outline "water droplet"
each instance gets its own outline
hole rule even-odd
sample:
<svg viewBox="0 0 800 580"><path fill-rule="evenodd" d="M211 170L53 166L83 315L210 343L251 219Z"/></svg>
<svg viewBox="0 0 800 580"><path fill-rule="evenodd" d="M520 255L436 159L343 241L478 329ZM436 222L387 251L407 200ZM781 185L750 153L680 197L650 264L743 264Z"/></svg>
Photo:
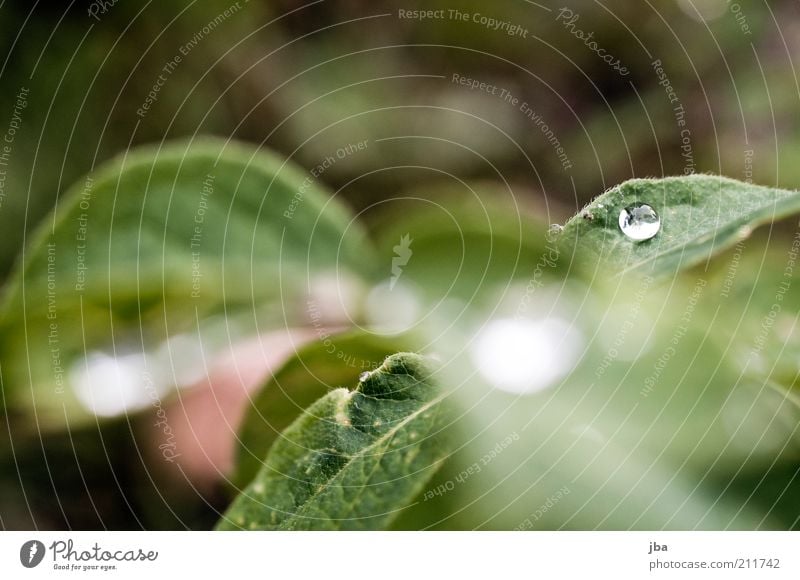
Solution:
<svg viewBox="0 0 800 580"><path fill-rule="evenodd" d="M627 237L635 241L643 241L653 238L659 231L661 226L661 222L658 215L652 207L646 204L638 204L636 205L627 207L620 212L619 221L620 228Z"/></svg>
<svg viewBox="0 0 800 580"><path fill-rule="evenodd" d="M564 226L559 224L551 224L548 228L547 232L545 237L547 242L555 242L564 229Z"/></svg>

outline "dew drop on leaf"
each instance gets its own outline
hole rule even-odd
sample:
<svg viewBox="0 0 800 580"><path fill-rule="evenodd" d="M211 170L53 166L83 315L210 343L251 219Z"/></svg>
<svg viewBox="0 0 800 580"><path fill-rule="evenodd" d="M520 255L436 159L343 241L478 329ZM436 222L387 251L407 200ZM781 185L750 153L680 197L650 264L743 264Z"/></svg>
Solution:
<svg viewBox="0 0 800 580"><path fill-rule="evenodd" d="M659 231L661 226L661 222L658 215L652 207L646 204L639 204L627 207L620 212L619 221L620 228L625 235L632 240L637 241L644 241L653 238Z"/></svg>

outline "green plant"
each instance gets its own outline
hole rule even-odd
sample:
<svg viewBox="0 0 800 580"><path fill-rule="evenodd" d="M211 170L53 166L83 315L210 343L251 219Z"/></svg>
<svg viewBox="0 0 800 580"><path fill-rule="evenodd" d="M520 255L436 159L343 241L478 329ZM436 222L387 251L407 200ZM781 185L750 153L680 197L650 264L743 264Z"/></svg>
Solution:
<svg viewBox="0 0 800 580"><path fill-rule="evenodd" d="M551 228L507 188L483 183L456 188L439 184L396 201L387 211L362 225L310 175L273 156L239 144L205 139L132 151L78 183L26 251L5 293L0 323L4 405L18 415L36 415L38 425L56 431L100 415L145 408L149 401L139 393L106 394L96 384L76 390L68 385L92 352L135 353L146 389L161 398L182 381L171 356L166 375L156 362L159 348L188 333L205 345L224 317L227 341L279 326L312 328L320 339L298 350L253 399L241 428L232 487L237 495L218 527L226 529L509 528L793 528L800 510L795 479L800 443L796 386L800 351L795 284L798 237L776 250L774 220L800 212L800 194L704 175L627 182L599 196L561 228ZM620 214L646 203L661 221L642 241L620 229ZM332 278L345 315L330 315L315 289ZM770 237L749 237L760 224L769 224Z"/></svg>

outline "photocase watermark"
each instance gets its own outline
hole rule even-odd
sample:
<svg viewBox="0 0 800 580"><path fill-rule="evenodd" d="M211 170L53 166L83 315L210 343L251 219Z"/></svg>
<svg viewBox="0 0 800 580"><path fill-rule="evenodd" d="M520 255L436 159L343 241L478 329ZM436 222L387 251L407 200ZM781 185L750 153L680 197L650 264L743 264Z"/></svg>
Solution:
<svg viewBox="0 0 800 580"><path fill-rule="evenodd" d="M423 496L423 501L428 501L436 497L440 497L449 492L454 490L457 484L462 484L467 481L470 477L479 473L493 461L505 450L521 438L519 434L515 431L496 444L492 449L482 455L480 459L461 471L457 476L425 492Z"/></svg>
<svg viewBox="0 0 800 580"><path fill-rule="evenodd" d="M26 568L34 568L42 562L46 553L46 549L43 543L37 540L30 540L23 544L20 550L20 563Z"/></svg>
<svg viewBox="0 0 800 580"><path fill-rule="evenodd" d="M54 541L48 548L52 555L53 569L64 571L110 571L117 570L120 563L131 563L138 562L143 563L156 561L159 555L158 551L135 548L109 549L102 547L96 542L90 547L76 547L72 539Z"/></svg>
<svg viewBox="0 0 800 580"><path fill-rule="evenodd" d="M60 343L60 334L58 321L56 264L57 260L56 246L55 242L47 242L47 263L46 286L46 317L48 326L47 331L47 347L49 355L51 370L54 380L54 394L63 395L65 391L65 376L66 372L63 365Z"/></svg>
<svg viewBox="0 0 800 580"><path fill-rule="evenodd" d="M418 10L398 9L398 19L419 21L432 20L450 20L462 22L471 22L492 31L500 31L511 37L519 37L525 39L529 38L529 30L518 24L485 15L479 12L471 12L463 11L453 8L448 9L424 9Z"/></svg>
<svg viewBox="0 0 800 580"><path fill-rule="evenodd" d="M86 257L88 233L89 217L88 213L92 197L92 190L94 185L94 181L91 177L87 177L84 183L84 187L80 195L78 204L81 211L77 219L78 225L76 233L76 279L74 287L76 292L84 292L87 278L88 268Z"/></svg>
<svg viewBox="0 0 800 580"><path fill-rule="evenodd" d="M688 332L690 324L696 310L697 304L707 285L707 281L700 277L695 284L692 292L687 301L687 304L681 317L678 325L670 340L670 343L662 353L654 365L653 372L644 380L644 386L640 391L641 397L647 397L652 393L668 363L676 356L677 352L676 348Z"/></svg>
<svg viewBox="0 0 800 580"><path fill-rule="evenodd" d="M394 288L399 279L403 273L403 269L408 263L413 254L413 252L410 247L413 240L407 232L405 235L401 236L399 243L393 247L394 255L392 259L390 285L389 283L390 290Z"/></svg>
<svg viewBox="0 0 800 580"><path fill-rule="evenodd" d="M791 286L795 268L800 252L800 232L796 232L792 239L792 243L787 252L787 260L783 272L783 280L779 283L774 296L774 301L768 313L763 316L757 336L755 336L753 346L749 356L750 360L757 358L767 345L767 340L772 331L776 320L782 309L782 303Z"/></svg>
<svg viewBox="0 0 800 580"><path fill-rule="evenodd" d="M378 361L366 359L355 355L340 348L334 340L334 333L325 325L325 318L316 300L310 297L306 304L308 315L313 329L327 354L334 356L344 365L351 368L359 369L364 371L377 369L383 364L383 360Z"/></svg>
<svg viewBox="0 0 800 580"><path fill-rule="evenodd" d="M738 2L731 2L731 0L727 0L729 10L732 15L739 26L740 30L744 35L751 36L752 32L750 26L741 6Z"/></svg>
<svg viewBox="0 0 800 580"><path fill-rule="evenodd" d="M6 189L7 170L12 156L13 146L16 137L17 131L21 128L23 119L23 111L28 107L29 89L25 87L21 87L17 94L14 106L12 110L12 115L0 145L0 209L2 209L7 194Z"/></svg>
<svg viewBox="0 0 800 580"><path fill-rule="evenodd" d="M192 38L180 46L177 53L163 66L158 76L152 85L143 103L136 111L137 116L143 120L148 112L158 100L161 91L169 79L175 72L186 57L204 40L223 23L242 9L242 5L250 0L241 0L232 4L226 9L218 14L195 33ZM113 6L114 2L109 2Z"/></svg>
<svg viewBox="0 0 800 580"><path fill-rule="evenodd" d="M170 424L159 393L151 374L147 370L142 373L142 379L146 393L150 399L157 419L153 426L161 430L164 440L157 446L164 460L170 463L175 463L175 460L181 456L177 451L177 446L175 434Z"/></svg>
<svg viewBox="0 0 800 580"><path fill-rule="evenodd" d="M535 523L558 504L563 498L570 494L570 490L568 486L564 486L556 492L548 497L533 513L519 524L513 531L524 531L532 529Z"/></svg>
<svg viewBox="0 0 800 580"><path fill-rule="evenodd" d="M722 288L719 295L723 298L728 298L737 274L745 247L745 240L740 240L735 246L727 269L725 277L722 283Z"/></svg>
<svg viewBox="0 0 800 580"><path fill-rule="evenodd" d="M47 547L40 540L30 540L23 543L20 549L19 557L21 565L26 568L34 568L42 564L49 551L52 570L63 571L116 571L121 563L143 563L157 561L160 552L153 550L146 550L140 547L130 548L105 548L96 542L88 547L76 546L72 539L54 541Z"/></svg>
<svg viewBox="0 0 800 580"><path fill-rule="evenodd" d="M208 200L213 195L215 178L214 174L207 174L203 181L200 193L200 197L194 217L194 224L192 234L190 238L191 264L191 298L200 298L201 292L202 275L201 262L201 249L205 219L208 208Z"/></svg>
<svg viewBox="0 0 800 580"><path fill-rule="evenodd" d="M743 180L747 183L753 184L753 161L755 153L753 149L746 149L744 152L744 161Z"/></svg>
<svg viewBox="0 0 800 580"><path fill-rule="evenodd" d="M560 253L556 243L557 237L561 230L560 225L549 229L546 235L546 242L544 250L538 260L530 279L529 279L524 292L517 307L515 318L520 319L528 310L531 300L537 289L543 287L544 283L542 279L547 268L554 269L557 265Z"/></svg>
<svg viewBox="0 0 800 580"><path fill-rule="evenodd" d="M662 86L670 103L673 108L673 114L678 131L679 129L681 155L684 161L684 167L683 171L686 176L695 173L695 162L693 152L691 129L687 126L686 111L675 90L666 72L660 59L655 59L651 64L658 80L658 84Z"/></svg>
<svg viewBox="0 0 800 580"><path fill-rule="evenodd" d="M555 133L544 120L541 114L536 111L532 106L526 102L522 102L519 107L522 114L534 123L554 150L564 171L571 169L573 165Z"/></svg>
<svg viewBox="0 0 800 580"><path fill-rule="evenodd" d="M87 10L87 15L99 22L101 20L100 16L107 14L117 3L120 0L94 0L89 6Z"/></svg>
<svg viewBox="0 0 800 580"><path fill-rule="evenodd" d="M627 315L612 344L609 348L598 366L595 370L595 376L598 378L605 374L606 371L620 355L619 350L626 342L628 334L634 327L636 321L639 317L643 303L648 291L655 280L650 276L644 276L641 281L641 285L634 294L634 302L626 309Z"/></svg>
<svg viewBox="0 0 800 580"><path fill-rule="evenodd" d="M560 22L564 27L568 31L577 39L583 41L584 45L598 56L603 61L622 76L628 76L630 72L627 67L623 65L619 59L598 44L594 37L594 32L586 32L575 25L580 20L581 15L566 7L562 7L557 13L555 18L556 22Z"/></svg>
<svg viewBox="0 0 800 580"><path fill-rule="evenodd" d="M293 196L283 214L284 218L288 219L292 219L295 213L303 201L307 193L321 176L338 162L356 153L364 151L368 148L369 140L363 140L356 143L351 143L339 148L331 155L326 156L324 159L310 170L310 175L306 177Z"/></svg>
<svg viewBox="0 0 800 580"><path fill-rule="evenodd" d="M512 93L510 89L487 82L454 73L451 78L451 82L467 88L472 91L476 90L498 98L509 105L517 109L528 119L534 123L554 150L564 171L572 168L572 163L555 133L544 120L541 114L536 111L532 105Z"/></svg>
<svg viewBox="0 0 800 580"><path fill-rule="evenodd" d="M725 277L722 283L722 288L720 292L720 297L724 298L728 298L736 278L744 251L746 248L746 240L750 233L749 228L745 228L741 232L740 238L734 247L728 266ZM748 149L744 151L744 161L743 180L747 183L753 183L753 166L754 150Z"/></svg>

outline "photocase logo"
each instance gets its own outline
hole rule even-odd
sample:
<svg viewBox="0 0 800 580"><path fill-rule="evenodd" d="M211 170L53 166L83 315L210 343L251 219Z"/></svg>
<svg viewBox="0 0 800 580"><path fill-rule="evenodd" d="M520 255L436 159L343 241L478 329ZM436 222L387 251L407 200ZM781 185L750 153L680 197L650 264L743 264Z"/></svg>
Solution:
<svg viewBox="0 0 800 580"><path fill-rule="evenodd" d="M391 271L392 275L390 281L390 289L393 289L403 272L403 267L407 265L413 253L410 247L413 240L407 232L406 234L401 237L399 244L394 246L393 249L395 255L392 259L392 264Z"/></svg>
<svg viewBox="0 0 800 580"><path fill-rule="evenodd" d="M27 568L33 568L39 565L44 558L46 549L43 543L36 540L30 540L23 544L20 550L20 560L22 565Z"/></svg>

